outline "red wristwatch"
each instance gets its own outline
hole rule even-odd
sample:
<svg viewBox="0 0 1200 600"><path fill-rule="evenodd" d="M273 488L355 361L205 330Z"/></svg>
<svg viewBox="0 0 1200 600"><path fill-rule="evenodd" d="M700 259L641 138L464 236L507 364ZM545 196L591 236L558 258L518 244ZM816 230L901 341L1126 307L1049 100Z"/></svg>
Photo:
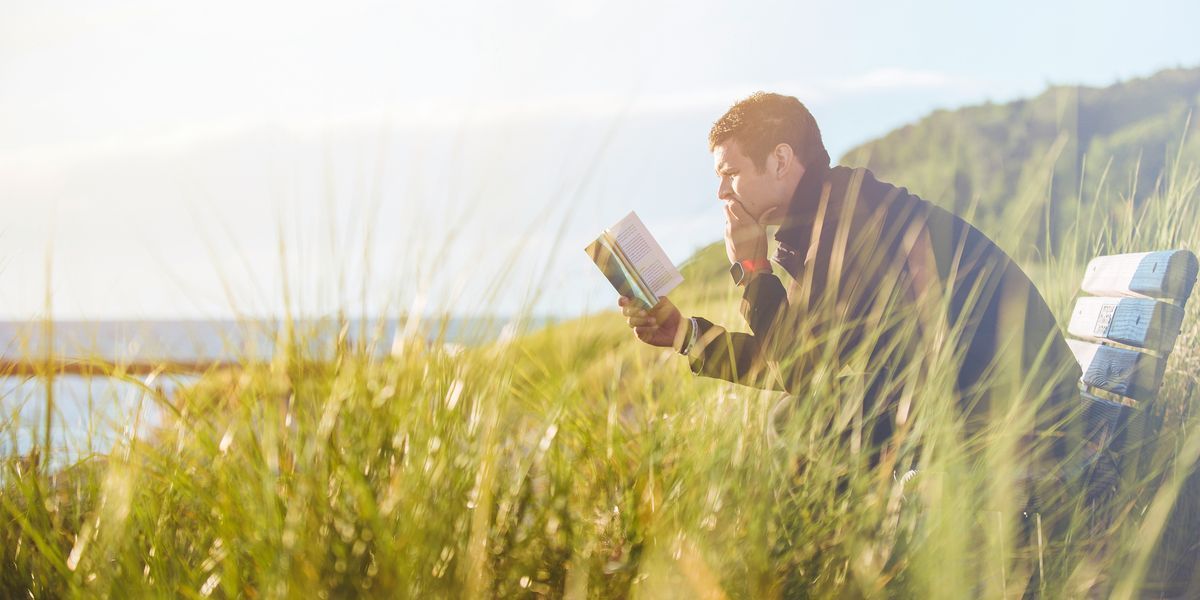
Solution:
<svg viewBox="0 0 1200 600"><path fill-rule="evenodd" d="M741 286L746 284L753 276L763 272L771 273L771 266L769 261L765 259L748 259L733 263L730 268L730 273L736 285Z"/></svg>

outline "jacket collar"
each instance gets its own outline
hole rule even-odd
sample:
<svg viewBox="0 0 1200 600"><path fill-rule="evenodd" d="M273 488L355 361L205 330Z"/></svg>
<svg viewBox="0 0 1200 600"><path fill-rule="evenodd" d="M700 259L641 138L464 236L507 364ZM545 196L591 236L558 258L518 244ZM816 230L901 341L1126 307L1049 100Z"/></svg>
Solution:
<svg viewBox="0 0 1200 600"><path fill-rule="evenodd" d="M797 232L802 228L810 228L815 219L824 184L828 179L832 169L828 167L806 169L794 192L789 204L783 221L775 236L777 241L785 241L794 239Z"/></svg>

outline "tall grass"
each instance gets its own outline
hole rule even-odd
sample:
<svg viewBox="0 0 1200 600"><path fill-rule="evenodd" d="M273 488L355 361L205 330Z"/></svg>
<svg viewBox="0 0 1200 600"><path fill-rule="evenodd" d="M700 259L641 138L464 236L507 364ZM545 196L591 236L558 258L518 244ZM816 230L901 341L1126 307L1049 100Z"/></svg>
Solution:
<svg viewBox="0 0 1200 600"><path fill-rule="evenodd" d="M678 356L638 344L616 313L593 315L510 340L460 350L412 335L383 357L361 345L337 344L331 357L310 356L305 332L291 326L274 359L214 372L170 399L146 389L168 417L149 439L125 438L109 454L52 472L10 459L0 475L0 593L7 597L85 596L477 598L481 597L664 598L880 597L1077 596L1100 590L1130 596L1170 578L1194 594L1200 587L1178 578L1180 537L1194 536L1199 512L1190 478L1200 451L1191 405L1200 365L1200 315L1192 302L1156 406L1164 422L1148 471L1126 474L1131 484L1101 507L1066 498L1074 520L1052 535L1037 514L1023 515L1016 479L1029 466L1005 426L968 438L946 399L953 384L953 345L935 349L919 379L897 380L914 407L910 427L903 430L908 457L874 466L844 440L844 428L862 408L860 382L813 365L800 399L692 376ZM1200 250L1200 176L1178 164L1152 198L1092 203L1091 219L1078 223L1060 251L1028 269L1058 314L1065 316L1087 258L1098 254L1180 247ZM739 322L736 297L725 282L720 247L713 246L684 267L688 282L673 300L686 311L732 325ZM1043 195L1033 191L1012 205L1012 229L1044 215ZM1112 515L1097 532L1088 513ZM996 235L1015 254L1023 240ZM900 476L915 465L922 469L912 481ZM826 339L805 347L818 353Z"/></svg>

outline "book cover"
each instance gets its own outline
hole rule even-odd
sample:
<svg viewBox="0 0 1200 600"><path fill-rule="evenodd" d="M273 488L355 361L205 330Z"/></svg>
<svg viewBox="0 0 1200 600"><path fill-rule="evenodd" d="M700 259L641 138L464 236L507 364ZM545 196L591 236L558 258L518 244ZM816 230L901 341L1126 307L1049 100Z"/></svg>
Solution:
<svg viewBox="0 0 1200 600"><path fill-rule="evenodd" d="M683 277L635 213L631 213L603 233L584 249L619 294L634 299L647 308L655 306L660 298L682 283Z"/></svg>

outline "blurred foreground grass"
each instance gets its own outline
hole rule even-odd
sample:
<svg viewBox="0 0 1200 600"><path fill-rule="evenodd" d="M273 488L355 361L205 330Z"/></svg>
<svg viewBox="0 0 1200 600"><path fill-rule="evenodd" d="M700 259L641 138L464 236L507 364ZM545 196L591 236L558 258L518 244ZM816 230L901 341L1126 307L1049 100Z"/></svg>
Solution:
<svg viewBox="0 0 1200 600"><path fill-rule="evenodd" d="M950 368L934 375L914 399L921 425L910 432L924 470L939 474L904 488L891 469L870 469L826 426L857 399L838 378L813 375L801 401L787 402L783 395L692 377L681 357L638 344L615 312L551 326L521 338L463 349L413 339L384 358L344 345L331 361L309 361L297 336L270 363L211 373L199 384L160 402L169 416L150 439L127 439L108 454L48 474L19 459L6 460L0 482L0 595L7 597L384 597L439 598L525 597L608 598L934 597L1019 596L1031 590L1053 597L1085 595L1088 589L1130 591L1168 584L1191 593L1200 491L1191 478L1200 448L1191 407L1200 370L1200 303L1192 301L1155 410L1165 417L1151 470L1130 475L1134 482L1105 506L1082 509L1115 513L1111 529L1086 535L1079 525L1065 545L1021 537L1029 522L998 472L1025 468L1000 450L966 461L958 425L944 406ZM1089 221L1076 224L1057 256L1026 266L1057 314L1066 316L1087 258L1101 254L1181 247L1200 251L1198 173L1178 167L1154 197L1095 205ZM685 265L686 285L672 299L686 311L737 327L737 298L726 282L723 247L714 244ZM1045 207L1034 197L1011 206L1013 240ZM1005 449L1003 433L971 443ZM1004 232L988 232L1005 246Z"/></svg>

